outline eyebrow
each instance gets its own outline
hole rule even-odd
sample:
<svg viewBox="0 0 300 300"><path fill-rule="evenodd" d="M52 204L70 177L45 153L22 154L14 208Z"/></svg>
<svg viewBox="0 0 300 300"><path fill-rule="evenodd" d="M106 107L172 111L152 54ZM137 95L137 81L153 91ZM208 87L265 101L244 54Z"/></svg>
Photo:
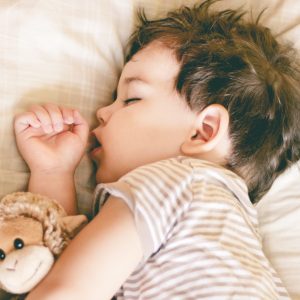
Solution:
<svg viewBox="0 0 300 300"><path fill-rule="evenodd" d="M145 83L147 84L147 81L144 79L140 77L134 76L132 77L126 77L124 80L125 84L127 84L127 85L131 83L132 82L136 82L134 81L138 82ZM113 91L112 95L112 99L114 102L117 98L117 88Z"/></svg>
<svg viewBox="0 0 300 300"><path fill-rule="evenodd" d="M144 79L143 78L134 76L135 77L128 77L124 79L124 81L127 85L128 84L135 81L145 83L146 83L148 82Z"/></svg>

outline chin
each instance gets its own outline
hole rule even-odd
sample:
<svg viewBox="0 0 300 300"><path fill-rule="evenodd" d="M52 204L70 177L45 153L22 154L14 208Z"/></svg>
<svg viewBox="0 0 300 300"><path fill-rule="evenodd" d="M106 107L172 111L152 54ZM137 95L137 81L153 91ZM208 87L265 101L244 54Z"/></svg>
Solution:
<svg viewBox="0 0 300 300"><path fill-rule="evenodd" d="M103 183L103 180L101 175L99 171L99 169L96 174L96 183L98 184Z"/></svg>
<svg viewBox="0 0 300 300"><path fill-rule="evenodd" d="M118 180L118 178L117 176L113 176L110 172L105 171L104 168L101 168L100 170L99 168L96 174L96 180L97 184L102 183L108 183L113 182Z"/></svg>

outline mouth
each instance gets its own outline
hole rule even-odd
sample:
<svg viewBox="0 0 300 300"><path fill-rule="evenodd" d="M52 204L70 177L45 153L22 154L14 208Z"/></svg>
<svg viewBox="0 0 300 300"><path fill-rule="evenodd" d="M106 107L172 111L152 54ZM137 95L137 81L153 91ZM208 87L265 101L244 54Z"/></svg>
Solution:
<svg viewBox="0 0 300 300"><path fill-rule="evenodd" d="M102 145L98 138L96 137L95 133L92 132L91 135L90 139L90 143L89 152L92 157L102 149Z"/></svg>
<svg viewBox="0 0 300 300"><path fill-rule="evenodd" d="M31 278L29 278L24 282L26 282L30 281L34 276L35 278L35 276L39 270L42 265L42 262L40 262L37 267L36 267L34 272L33 273L30 277Z"/></svg>

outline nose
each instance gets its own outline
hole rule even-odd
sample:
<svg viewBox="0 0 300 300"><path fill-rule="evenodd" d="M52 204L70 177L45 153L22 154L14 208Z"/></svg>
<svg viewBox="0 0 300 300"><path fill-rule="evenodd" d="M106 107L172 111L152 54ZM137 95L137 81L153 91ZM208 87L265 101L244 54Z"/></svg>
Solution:
<svg viewBox="0 0 300 300"><path fill-rule="evenodd" d="M7 262L6 266L6 270L9 271L15 271L18 263L18 260L17 259L13 259L11 260L8 262Z"/></svg>
<svg viewBox="0 0 300 300"><path fill-rule="evenodd" d="M111 105L100 108L97 111L96 116L100 124L100 125L105 126L109 120L111 116L113 111L112 108L112 103Z"/></svg>

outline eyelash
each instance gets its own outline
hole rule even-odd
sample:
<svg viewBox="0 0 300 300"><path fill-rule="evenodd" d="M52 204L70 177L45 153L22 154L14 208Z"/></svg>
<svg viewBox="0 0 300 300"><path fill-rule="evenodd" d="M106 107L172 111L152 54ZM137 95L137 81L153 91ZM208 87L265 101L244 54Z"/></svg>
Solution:
<svg viewBox="0 0 300 300"><path fill-rule="evenodd" d="M127 105L131 103L132 102L134 102L142 99L139 98L130 98L123 101L126 105Z"/></svg>

